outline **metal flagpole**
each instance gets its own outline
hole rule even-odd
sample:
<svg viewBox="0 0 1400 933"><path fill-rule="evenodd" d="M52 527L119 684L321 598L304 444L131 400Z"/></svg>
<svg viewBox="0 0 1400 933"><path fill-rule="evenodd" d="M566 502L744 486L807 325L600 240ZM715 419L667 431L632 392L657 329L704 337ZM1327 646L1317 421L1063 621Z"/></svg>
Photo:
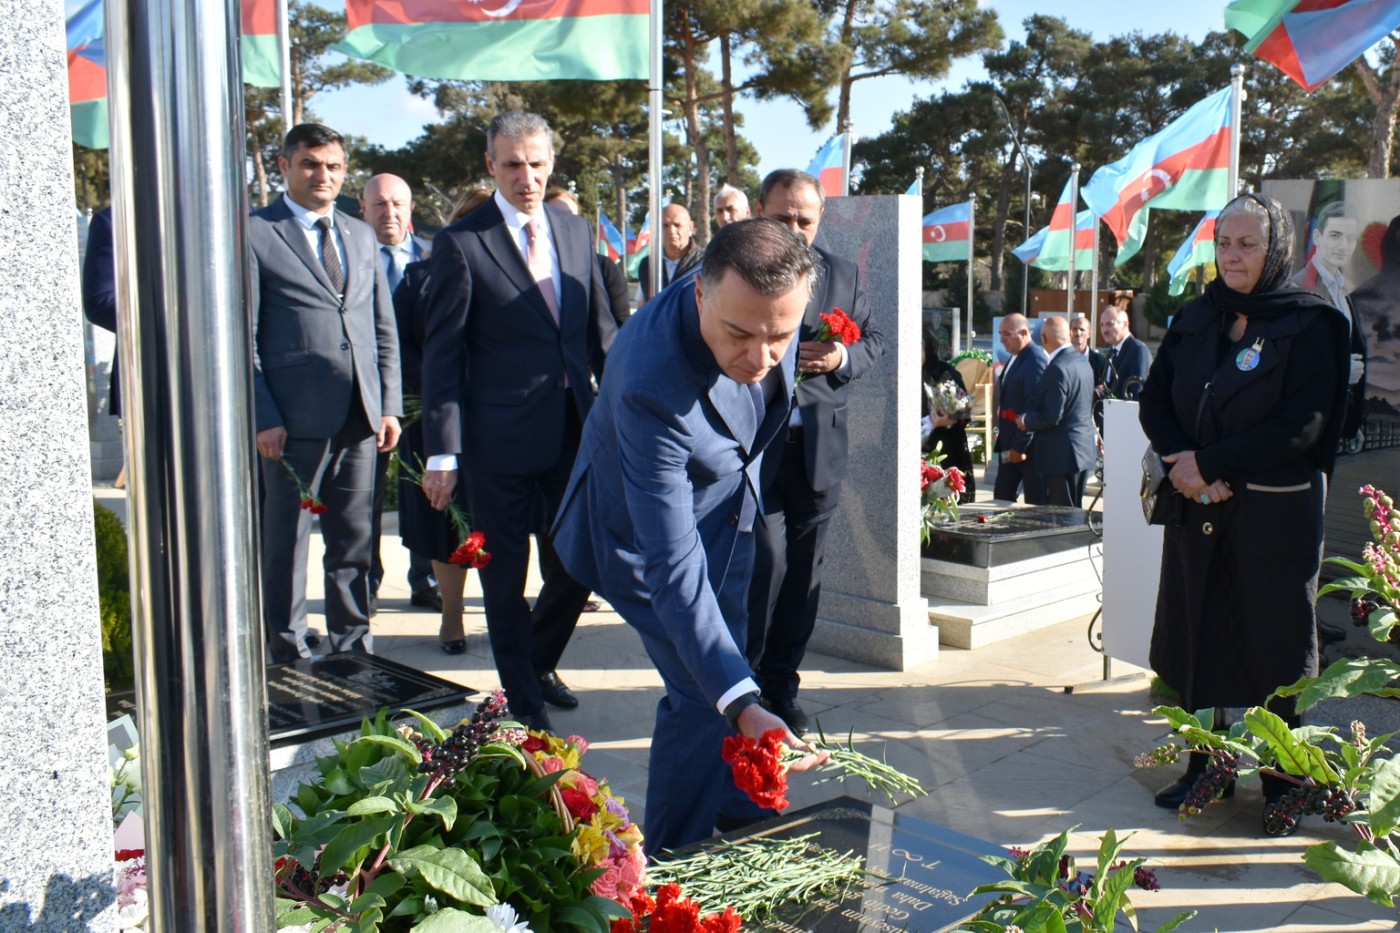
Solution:
<svg viewBox="0 0 1400 933"><path fill-rule="evenodd" d="M274 930L267 729L255 530L251 323L245 308L245 128L238 46L238 2L107 0L112 199L126 450L137 698L150 915L153 933L259 933Z"/></svg>
<svg viewBox="0 0 1400 933"><path fill-rule="evenodd" d="M280 99L284 123L283 131L284 135L294 124L292 85L290 61L291 55L291 44L288 5L289 0L277 0L277 30L281 77Z"/></svg>
<svg viewBox="0 0 1400 933"><path fill-rule="evenodd" d="M968 333L972 333L974 317L974 276L975 272L974 259L975 227L976 201L974 196L969 198L967 289L967 297L966 316ZM961 352L960 345L960 331L955 328L954 337L954 354Z"/></svg>
<svg viewBox="0 0 1400 933"><path fill-rule="evenodd" d="M1229 200L1235 198L1239 192L1239 157L1241 133L1242 103L1244 97L1243 82L1245 67L1241 64L1234 64L1231 68L1231 143L1228 182Z"/></svg>
<svg viewBox="0 0 1400 933"><path fill-rule="evenodd" d="M922 197L924 188L923 188L925 169L922 165L916 168L916 189L915 194Z"/></svg>
<svg viewBox="0 0 1400 933"><path fill-rule="evenodd" d="M662 205L663 137L663 0L651 0L650 6L649 171L650 180L648 202L652 225L649 247L649 259L650 293L654 296L660 292L662 284L663 261L659 253Z"/></svg>
<svg viewBox="0 0 1400 933"><path fill-rule="evenodd" d="M1072 316L1074 311L1074 285L1077 238L1077 208L1079 187L1078 183L1080 166L1077 162L1071 165L1070 192L1070 237L1069 260L1067 284L1067 300L1066 321Z"/></svg>
<svg viewBox="0 0 1400 933"><path fill-rule="evenodd" d="M1098 281L1099 275L1099 245L1098 240L1099 218L1095 216L1093 226L1093 248L1091 272L1091 297L1089 318L1090 332L1089 340L1091 353L1097 330Z"/></svg>
<svg viewBox="0 0 1400 933"><path fill-rule="evenodd" d="M848 120L843 128L843 162L842 185L842 195L850 195L850 175L853 141L852 124Z"/></svg>

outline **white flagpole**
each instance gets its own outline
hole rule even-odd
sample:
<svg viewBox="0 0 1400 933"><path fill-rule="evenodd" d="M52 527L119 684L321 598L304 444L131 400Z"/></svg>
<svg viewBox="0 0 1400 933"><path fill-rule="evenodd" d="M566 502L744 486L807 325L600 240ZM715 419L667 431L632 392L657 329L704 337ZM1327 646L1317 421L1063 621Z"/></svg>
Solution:
<svg viewBox="0 0 1400 933"><path fill-rule="evenodd" d="M969 334L971 333L974 317L974 260L975 218L976 208L975 195L968 198L969 210L967 273L967 295L966 316ZM960 329L955 322L953 337L953 351L954 355L960 352Z"/></svg>
<svg viewBox="0 0 1400 933"><path fill-rule="evenodd" d="M1077 208L1079 196L1079 179L1080 165L1076 162L1071 165L1070 194L1070 243L1067 288L1067 300L1066 321L1071 317L1074 311L1074 284L1077 237Z"/></svg>
<svg viewBox="0 0 1400 933"><path fill-rule="evenodd" d="M1090 332L1089 340L1091 353L1097 331L1098 278L1099 274L1099 244L1098 240L1100 220L1095 216L1093 227L1093 248L1091 272L1091 297L1089 318Z"/></svg>
<svg viewBox="0 0 1400 933"><path fill-rule="evenodd" d="M284 135L294 126L293 100L290 61L290 48L291 44L288 8L288 0L277 0L277 30L278 50L280 61L280 100L284 124L283 131Z"/></svg>
<svg viewBox="0 0 1400 933"><path fill-rule="evenodd" d="M1239 157L1241 133L1242 103L1244 97L1243 78L1245 69L1243 64L1234 64L1231 68L1231 101L1230 105L1231 123L1231 140L1228 191L1228 200L1232 200L1239 194Z"/></svg>
<svg viewBox="0 0 1400 933"><path fill-rule="evenodd" d="M916 168L916 189L915 194L922 197L924 190L924 181L925 169L922 165Z"/></svg>
<svg viewBox="0 0 1400 933"><path fill-rule="evenodd" d="M650 5L649 173L649 204L650 216L659 225L652 230L648 246L649 252L650 293L654 296L661 291L663 263L657 248L661 241L659 237L662 209L663 133L663 19L662 0L651 0Z"/></svg>
<svg viewBox="0 0 1400 933"><path fill-rule="evenodd" d="M850 175L853 141L852 124L848 121L843 128L843 163L842 186L842 196L850 194Z"/></svg>

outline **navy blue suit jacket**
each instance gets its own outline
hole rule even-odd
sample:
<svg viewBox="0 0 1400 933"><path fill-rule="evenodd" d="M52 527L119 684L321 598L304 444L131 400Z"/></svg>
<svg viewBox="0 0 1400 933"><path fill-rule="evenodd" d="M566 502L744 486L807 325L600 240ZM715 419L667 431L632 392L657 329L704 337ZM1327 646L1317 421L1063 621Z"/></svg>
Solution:
<svg viewBox="0 0 1400 933"><path fill-rule="evenodd" d="M1014 450L1024 453L1028 451L1032 440L1032 431L1018 429L1014 419L1000 416L1006 412L1023 413L1030 408L1034 401L1037 384L1048 363L1047 354L1039 344L1031 341L1017 356L1009 372L1003 371L1003 378L999 379L998 405L998 430L996 450L1002 452Z"/></svg>
<svg viewBox="0 0 1400 933"><path fill-rule="evenodd" d="M427 455L460 454L460 468L487 473L514 475L541 473L559 460L565 435L565 392L567 379L580 421L586 419L593 400L592 383L602 372L604 354L617 330L593 251L590 224L564 210L545 205L561 272L560 324L556 324L494 199L439 233L434 240L430 264L422 365L422 409Z"/></svg>
<svg viewBox="0 0 1400 933"><path fill-rule="evenodd" d="M1096 448L1092 418L1093 392L1093 377L1090 365L1073 347L1067 346L1051 359L1039 379L1032 407L1022 413L1026 428L1034 433L1032 465L1037 472L1045 474L1067 474L1089 469L1096 461Z"/></svg>
<svg viewBox="0 0 1400 933"><path fill-rule="evenodd" d="M554 548L572 578L613 602L625 619L645 635L674 645L689 674L712 705L750 674L742 638L753 539L740 528L744 500L758 501L759 454L786 424L790 407L772 403L761 426L748 390L722 373L700 332L691 275L672 284L628 321L610 352L607 375L587 424L554 532ZM792 397L797 341L793 341L780 367L782 400Z"/></svg>
<svg viewBox="0 0 1400 933"><path fill-rule="evenodd" d="M91 323L115 334L117 330L117 308L111 207L105 207L91 216L81 280L83 308L86 316ZM110 377L109 416L121 417L118 353L113 359Z"/></svg>
<svg viewBox="0 0 1400 933"><path fill-rule="evenodd" d="M1115 359L1111 362L1106 379L1108 396L1117 399L1136 399L1146 379L1152 363L1151 352L1144 342L1129 334L1124 341Z"/></svg>

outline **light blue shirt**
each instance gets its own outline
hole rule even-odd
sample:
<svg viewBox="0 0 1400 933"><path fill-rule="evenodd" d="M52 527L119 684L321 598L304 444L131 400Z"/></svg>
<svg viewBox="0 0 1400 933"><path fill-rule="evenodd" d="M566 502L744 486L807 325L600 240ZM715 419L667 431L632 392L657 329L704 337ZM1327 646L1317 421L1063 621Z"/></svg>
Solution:
<svg viewBox="0 0 1400 933"><path fill-rule="evenodd" d="M313 256L320 258L320 230L316 225L318 220L323 216L331 220L329 232L337 249L342 271L346 273L346 278L348 282L348 263L344 245L335 224L335 209L333 204L324 214L318 214L298 204L284 193L283 198L285 203L298 223L302 226Z"/></svg>

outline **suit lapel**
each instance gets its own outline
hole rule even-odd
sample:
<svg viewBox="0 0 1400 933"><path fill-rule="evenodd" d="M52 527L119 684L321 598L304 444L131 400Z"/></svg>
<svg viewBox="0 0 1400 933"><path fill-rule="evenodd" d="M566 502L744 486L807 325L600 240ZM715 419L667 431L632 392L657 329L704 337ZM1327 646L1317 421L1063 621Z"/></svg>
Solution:
<svg viewBox="0 0 1400 933"><path fill-rule="evenodd" d="M336 292L331 283L318 256L313 253L309 244L305 230L288 209L285 216L275 224L275 229L292 251L307 267L312 274L328 293L335 296Z"/></svg>
<svg viewBox="0 0 1400 933"><path fill-rule="evenodd" d="M559 260L560 274L559 292L560 296L560 328L564 323L563 318L568 308L575 303L568 300L569 287L573 279L571 271L577 269L582 270L584 266L577 249L578 242L576 238L567 235L567 230L558 225L558 219L550 217L550 227ZM582 280L586 282L590 279L586 274ZM582 306L587 307L586 300Z"/></svg>
<svg viewBox="0 0 1400 933"><path fill-rule="evenodd" d="M530 273L523 255L498 209L494 212L499 220L484 228L480 233L483 244L514 286L524 295L530 296L531 302L549 323L554 326L553 318L536 283Z"/></svg>

